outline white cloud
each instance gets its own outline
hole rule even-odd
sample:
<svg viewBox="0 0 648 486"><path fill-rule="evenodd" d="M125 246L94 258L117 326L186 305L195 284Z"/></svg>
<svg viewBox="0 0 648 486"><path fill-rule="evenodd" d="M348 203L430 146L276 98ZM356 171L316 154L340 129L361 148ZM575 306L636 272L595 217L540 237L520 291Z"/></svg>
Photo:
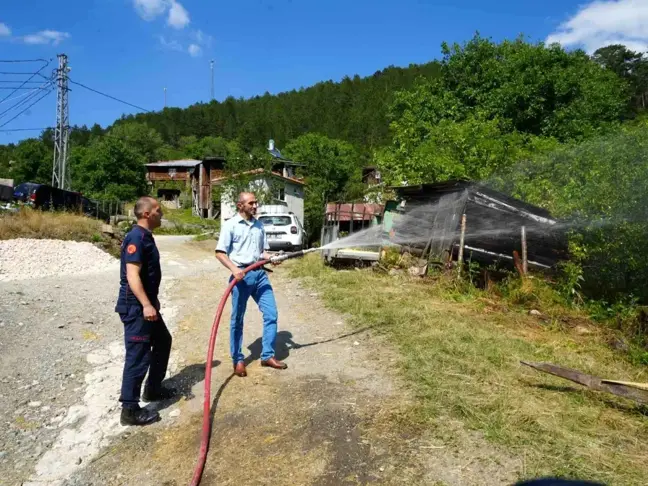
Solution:
<svg viewBox="0 0 648 486"><path fill-rule="evenodd" d="M171 50L180 52L184 50L184 49L180 43L176 40L168 40L163 36L159 36L159 40L162 46L166 48Z"/></svg>
<svg viewBox="0 0 648 486"><path fill-rule="evenodd" d="M190 22L189 14L185 8L179 3L174 0L171 1L167 23L170 26L177 29L182 29L187 26Z"/></svg>
<svg viewBox="0 0 648 486"><path fill-rule="evenodd" d="M193 57L197 57L201 55L202 51L201 47L196 44L191 44L188 49L189 54Z"/></svg>
<svg viewBox="0 0 648 486"><path fill-rule="evenodd" d="M145 20L150 21L161 15L168 9L169 5L169 0L133 0L134 6L139 15Z"/></svg>
<svg viewBox="0 0 648 486"><path fill-rule="evenodd" d="M579 47L591 53L602 47L612 44L622 44L632 50L642 52L648 51L648 0L603 0L590 3L584 6L571 18L559 26L558 30L547 37L546 44L558 43L565 47Z"/></svg>
<svg viewBox="0 0 648 486"><path fill-rule="evenodd" d="M62 42L65 39L70 37L70 34L66 32L62 32L51 30L44 30L39 32L25 36L22 39L24 43L33 45L50 44L55 46Z"/></svg>
<svg viewBox="0 0 648 486"><path fill-rule="evenodd" d="M9 36L11 35L11 29L5 24L0 22L0 37Z"/></svg>
<svg viewBox="0 0 648 486"><path fill-rule="evenodd" d="M213 39L212 36L204 34L203 30L197 30L192 33L192 36L196 44L207 47L207 48L211 48L212 43Z"/></svg>

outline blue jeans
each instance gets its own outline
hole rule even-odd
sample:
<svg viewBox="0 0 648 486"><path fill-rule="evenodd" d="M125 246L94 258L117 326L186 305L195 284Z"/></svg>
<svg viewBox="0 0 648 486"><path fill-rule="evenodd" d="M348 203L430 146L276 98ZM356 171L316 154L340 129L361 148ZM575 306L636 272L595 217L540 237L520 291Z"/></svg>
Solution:
<svg viewBox="0 0 648 486"><path fill-rule="evenodd" d="M276 303L272 287L269 278L264 270L259 269L248 272L245 276L232 290L232 309L230 331L230 352L234 364L244 360L244 356L242 352L243 331L244 317L248 300L250 295L257 304L263 316L263 327L261 360L264 361L273 357L275 353L274 349L277 332L277 325L278 315Z"/></svg>

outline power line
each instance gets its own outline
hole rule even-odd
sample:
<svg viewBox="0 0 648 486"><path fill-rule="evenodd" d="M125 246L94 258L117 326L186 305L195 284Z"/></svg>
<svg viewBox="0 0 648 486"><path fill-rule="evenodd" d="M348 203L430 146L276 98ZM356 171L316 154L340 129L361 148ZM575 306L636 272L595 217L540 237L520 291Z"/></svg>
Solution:
<svg viewBox="0 0 648 486"><path fill-rule="evenodd" d="M30 93L25 93L10 99L13 100L23 97L25 97L25 99L11 106L2 112L0 112L0 119L4 117L7 113L27 103L36 97L39 92L47 89L51 87L54 81L50 81L44 84L40 87L35 89ZM8 99L4 101L9 101Z"/></svg>
<svg viewBox="0 0 648 486"><path fill-rule="evenodd" d="M114 100L129 106L136 108L145 112L150 113L151 111L117 98L89 87L87 86L69 79L69 82L84 88L88 90L98 94Z"/></svg>
<svg viewBox="0 0 648 486"><path fill-rule="evenodd" d="M0 83L16 83L20 82L20 80L0 80ZM37 81L24 81L24 83L31 84L38 84L43 82L39 80Z"/></svg>
<svg viewBox="0 0 648 486"><path fill-rule="evenodd" d="M26 80L19 86L2 99L0 102L1 103L3 102L12 95L19 89L20 89L29 81L36 76L40 74L41 71L46 68L49 64L49 62L44 61L45 63L39 70L34 73Z"/></svg>
<svg viewBox="0 0 648 486"><path fill-rule="evenodd" d="M48 64L50 61L43 59L35 59L33 60L0 60L0 63L26 63L39 62L43 62Z"/></svg>
<svg viewBox="0 0 648 486"><path fill-rule="evenodd" d="M8 71L10 72L4 71L0 71L0 74L7 75L32 75L35 73L33 72L22 72Z"/></svg>
<svg viewBox="0 0 648 486"><path fill-rule="evenodd" d="M26 128L6 129L0 129L0 132L13 132L32 131L44 131L49 129L53 129L53 127L44 127L42 128Z"/></svg>
<svg viewBox="0 0 648 486"><path fill-rule="evenodd" d="M9 86L11 87L0 86L0 90L14 90L14 92L18 90L28 90L35 89L34 87L30 86L24 86L26 87L19 86L21 87ZM12 93L9 94L13 94L13 91Z"/></svg>
<svg viewBox="0 0 648 486"><path fill-rule="evenodd" d="M47 95L51 93L51 88L50 90L45 92L45 94L29 105L13 117L1 125L0 124L0 128L4 127L5 126L25 112L30 108L47 96Z"/></svg>

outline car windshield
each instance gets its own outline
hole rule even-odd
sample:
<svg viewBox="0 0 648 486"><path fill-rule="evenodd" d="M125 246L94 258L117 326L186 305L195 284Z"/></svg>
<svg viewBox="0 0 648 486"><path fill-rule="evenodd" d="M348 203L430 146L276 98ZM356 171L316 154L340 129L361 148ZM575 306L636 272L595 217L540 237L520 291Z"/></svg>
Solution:
<svg viewBox="0 0 648 486"><path fill-rule="evenodd" d="M37 187L37 185L32 183L22 183L15 187L14 191L16 192L27 193L31 191L33 189Z"/></svg>
<svg viewBox="0 0 648 486"><path fill-rule="evenodd" d="M262 224L266 225L285 226L290 225L292 221L290 216L261 216L259 219Z"/></svg>

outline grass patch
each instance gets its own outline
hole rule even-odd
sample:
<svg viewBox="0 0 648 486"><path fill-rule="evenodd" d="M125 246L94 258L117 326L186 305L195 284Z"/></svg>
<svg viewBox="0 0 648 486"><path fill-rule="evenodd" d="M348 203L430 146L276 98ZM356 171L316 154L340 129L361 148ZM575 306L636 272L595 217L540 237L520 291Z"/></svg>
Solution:
<svg viewBox="0 0 648 486"><path fill-rule="evenodd" d="M220 227L220 220L202 219L192 214L192 208L173 210L175 209L163 208L164 219L172 223L172 225L163 227L157 229L156 233L162 235L200 235L204 233L209 233L213 234L219 231Z"/></svg>
<svg viewBox="0 0 648 486"><path fill-rule="evenodd" d="M20 238L69 240L90 242L103 249L114 256L119 256L119 240L101 234L101 222L87 217L65 212L44 212L26 207L17 212L10 212L0 213L0 240L4 240Z"/></svg>
<svg viewBox="0 0 648 486"><path fill-rule="evenodd" d="M216 229L220 228L220 220L208 219L203 219L192 214L192 208L180 209L175 209L163 208L164 218L169 221L183 225L196 225L207 228Z"/></svg>
<svg viewBox="0 0 648 486"><path fill-rule="evenodd" d="M605 344L604 333L593 330L591 334L580 335L577 330L589 321L576 310L562 309L558 302L547 300L541 283L528 280L524 283L509 282L504 291L495 288L485 292L441 277L424 281L403 276L389 276L370 270L335 271L324 266L318 256L311 256L289 263L292 273L320 292L328 306L349 316L354 326L375 326L377 332L384 333L400 352L402 373L415 395L417 404L405 418L411 424L443 431L445 416L459 419L469 428L481 431L488 440L525 459L525 478L553 475L599 480L610 484L643 485L648 474L647 408L613 396L589 391L575 384L522 367L520 360L547 361L605 377L640 382L648 382L648 369L635 365ZM530 307L541 310L545 316L544 321L527 314Z"/></svg>

